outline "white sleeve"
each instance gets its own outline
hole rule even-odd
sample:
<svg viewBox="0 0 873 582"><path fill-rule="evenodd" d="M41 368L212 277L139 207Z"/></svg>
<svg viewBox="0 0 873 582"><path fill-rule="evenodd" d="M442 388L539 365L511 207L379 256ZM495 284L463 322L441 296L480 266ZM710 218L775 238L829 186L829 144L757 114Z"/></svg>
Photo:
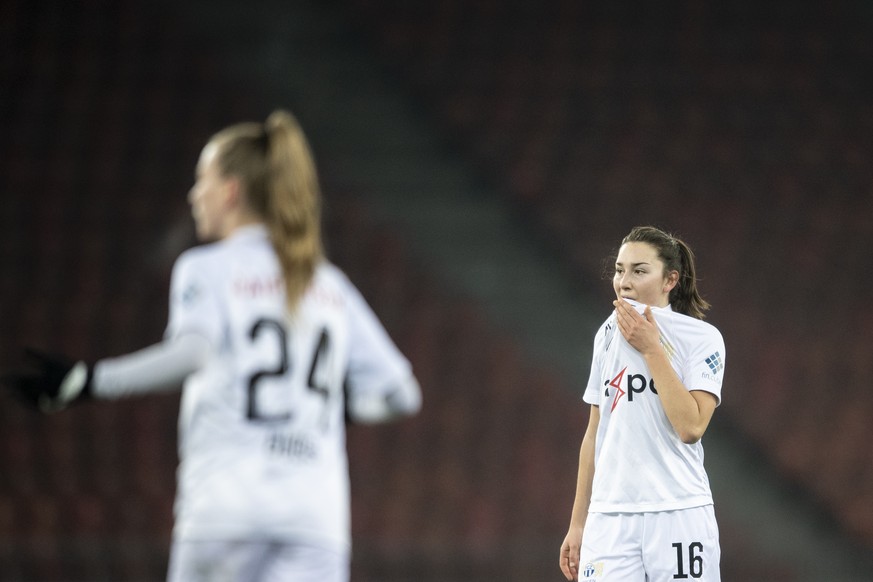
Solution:
<svg viewBox="0 0 873 582"><path fill-rule="evenodd" d="M103 359L95 363L92 390L95 397L111 399L155 391L165 391L179 387L187 376L201 368L206 361L221 332L218 316L219 304L210 275L207 256L200 247L183 252L174 264L170 286L169 319L164 342L149 347L120 357Z"/></svg>
<svg viewBox="0 0 873 582"><path fill-rule="evenodd" d="M583 398L584 402L593 405L599 406L603 397L601 362L604 353L616 333L616 326L611 316L600 328L595 336L593 348L588 382L584 391Z"/></svg>
<svg viewBox="0 0 873 582"><path fill-rule="evenodd" d="M217 292L218 284L207 254L202 247L189 250L180 255L173 268L170 287L169 310L169 319L164 339L172 339L192 332L208 339L215 345L220 345L222 333L219 314L223 311Z"/></svg>
<svg viewBox="0 0 873 582"><path fill-rule="evenodd" d="M724 340L720 333L713 327L708 327L706 340L698 343L689 358L685 384L689 390L701 390L713 394L717 399L718 405L720 405L726 355Z"/></svg>
<svg viewBox="0 0 873 582"><path fill-rule="evenodd" d="M411 376L405 380L394 385L392 390L386 393L360 392L350 392L347 397L348 412L351 419L355 422L363 424L373 424L385 422L393 419L416 414L421 408L421 393L417 380Z"/></svg>
<svg viewBox="0 0 873 582"><path fill-rule="evenodd" d="M349 361L346 382L348 412L352 420L365 423L374 423L417 413L421 406L421 393L418 383L413 374L411 365L395 345L372 310L358 291L351 283L347 282L346 295L349 307Z"/></svg>
<svg viewBox="0 0 873 582"><path fill-rule="evenodd" d="M123 356L99 360L95 365L92 383L92 394L98 399L114 399L151 392L166 391L179 387L187 376L198 370L205 364L210 352L210 343L204 337L194 334L187 334L171 341L166 341Z"/></svg>

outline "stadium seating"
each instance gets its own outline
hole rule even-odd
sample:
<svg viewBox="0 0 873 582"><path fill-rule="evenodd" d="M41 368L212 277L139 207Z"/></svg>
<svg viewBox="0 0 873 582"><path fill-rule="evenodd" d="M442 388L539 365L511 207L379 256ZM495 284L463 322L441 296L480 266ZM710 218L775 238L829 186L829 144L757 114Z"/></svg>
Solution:
<svg viewBox="0 0 873 582"><path fill-rule="evenodd" d="M585 279L598 281L603 258L638 218L674 228L696 247L701 263L702 286L715 306L712 317L728 339L730 362L723 412L785 476L796 481L857 539L873 548L873 442L868 436L873 318L863 310L872 235L867 153L873 113L854 92L855 60L867 40L850 26L835 49L807 26L818 14L809 2L797 28L778 25L777 13L745 1L717 14L704 7L641 12L630 3L504 2L349 0L366 36L449 130L456 144L555 245L554 250ZM0 149L5 165L0 222L0 266L15 277L0 278L0 364L10 365L22 344L43 346L90 358L129 351L161 338L170 263L192 240L184 199L199 148L212 130L262 107L255 88L229 86L218 67L196 51L177 24L134 3L13 2L5 4L0 33L12 48L1 56L0 126L8 128ZM560 380L528 363L518 344L492 330L476 302L443 291L427 269L413 264L402 241L371 218L354 192L343 192L326 176L326 190L334 197L326 221L330 255L354 279L413 363L426 393L422 416L390 428L350 428L356 581L543 579L565 528L584 413ZM45 419L0 400L0 580L161 580L164 576L172 517L177 395L104 405L88 405ZM795 580L790 567L762 562L727 518L721 524L724 543L749 559L724 565L725 579ZM744 10L762 17L763 25L744 29ZM835 28L849 9L841 5L832 16Z"/></svg>
<svg viewBox="0 0 873 582"><path fill-rule="evenodd" d="M451 0L413 6L392 0L353 0L363 33L449 128L456 141L531 219L531 227L551 235L557 252L584 277L596 282L603 259L627 229L641 220L673 230L691 242L700 257L701 286L715 307L710 317L726 335L730 362L723 412L754 441L766 457L828 509L861 542L873 547L869 496L852 486L865 474L873 448L868 430L871 327L864 300L873 238L869 184L873 176L864 156L873 114L865 102L861 82L871 61L859 6L849 3L826 9L813 2L793 3L790 11L752 2L734 2L728 7L643 7L633 2L467 3Z"/></svg>
<svg viewBox="0 0 873 582"><path fill-rule="evenodd" d="M88 358L123 353L159 340L166 316L166 291L170 265L178 252L194 242L184 200L199 147L215 128L257 107L223 84L221 76L189 49L175 25L127 3L104 6L12 2L8 14L15 22L8 37L21 61L5 61L5 75L20 82L7 85L3 122L13 129L1 152L9 162L2 216L2 266L16 277L2 283L2 319L7 330L0 338L3 367L13 364L23 343ZM352 428L349 437L355 490L355 535L362 537L355 575L364 581L393 559L400 568L445 581L448 570L489 579L508 535L520 546L545 531L562 530L574 483L563 468L574 464L579 435L561 438L558 450L546 437L557 435L556 418L568 418L572 397L554 381L527 367L516 345L491 333L477 305L441 294L428 273L411 267L403 243L371 222L352 196L339 192L325 221L332 258L347 269L414 364L428 403L420 419L382 430ZM0 580L163 580L172 521L177 395L168 395L109 404L87 404L48 418L31 413L2 397L0 429ZM563 502L555 503L556 492L540 487L539 474L564 475ZM520 552L502 568L534 568ZM554 541L546 540L550 564Z"/></svg>

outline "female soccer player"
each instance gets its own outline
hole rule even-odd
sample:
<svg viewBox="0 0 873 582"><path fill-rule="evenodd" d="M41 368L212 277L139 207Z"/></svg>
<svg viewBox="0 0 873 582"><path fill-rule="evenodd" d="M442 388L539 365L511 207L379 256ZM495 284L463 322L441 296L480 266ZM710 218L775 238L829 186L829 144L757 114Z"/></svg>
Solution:
<svg viewBox="0 0 873 582"><path fill-rule="evenodd" d="M198 237L211 243L183 252L172 273L169 323L163 343L121 357L71 365L43 354L31 354L37 371L5 378L21 395L44 410L58 410L81 398L111 399L184 385L180 414L178 482L175 523L168 578L171 582L288 580L318 582L346 582L349 578L350 546L349 486L345 445L345 414L360 422L378 422L418 412L421 393L410 366L351 282L323 256L320 229L320 192L314 164L302 130L289 112L277 111L263 123L240 123L215 134L202 150L189 198Z"/></svg>
<svg viewBox="0 0 873 582"><path fill-rule="evenodd" d="M588 426L581 444L576 494L568 532L560 550L560 567L567 580L594 581L662 581L684 579L719 581L720 547L709 482L703 464L703 448L700 441L720 400L725 358L724 341L716 328L702 321L707 305L697 290L693 252L684 242L654 227L635 227L623 240L615 261L613 283L616 309L596 333L591 370L583 400L591 405Z"/></svg>

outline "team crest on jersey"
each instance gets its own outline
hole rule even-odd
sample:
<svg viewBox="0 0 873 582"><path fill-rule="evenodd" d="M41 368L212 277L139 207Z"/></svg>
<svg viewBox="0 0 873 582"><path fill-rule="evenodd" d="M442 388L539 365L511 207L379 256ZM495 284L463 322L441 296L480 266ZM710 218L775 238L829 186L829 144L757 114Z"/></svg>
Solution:
<svg viewBox="0 0 873 582"><path fill-rule="evenodd" d="M581 572L582 579L579 582L592 582L594 581L603 574L604 566L603 562L588 562L583 568Z"/></svg>

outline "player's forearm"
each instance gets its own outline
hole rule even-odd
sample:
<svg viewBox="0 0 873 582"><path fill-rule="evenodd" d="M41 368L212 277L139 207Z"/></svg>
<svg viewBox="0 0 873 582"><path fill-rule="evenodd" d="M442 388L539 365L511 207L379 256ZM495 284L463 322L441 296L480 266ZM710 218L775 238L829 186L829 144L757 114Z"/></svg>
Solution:
<svg viewBox="0 0 873 582"><path fill-rule="evenodd" d="M593 406L590 414L592 416L580 447L576 491L573 508L571 515L570 526L584 528L588 513L592 491L595 463L595 446L596 432L599 421L599 411Z"/></svg>
<svg viewBox="0 0 873 582"><path fill-rule="evenodd" d="M189 334L170 341L166 341L123 356L99 360L95 365L92 390L95 398L114 399L144 393L169 390L179 387L187 376L200 369L205 363L209 353L209 345L207 340L194 334Z"/></svg>
<svg viewBox="0 0 873 582"><path fill-rule="evenodd" d="M580 449L579 462L576 491L570 522L570 527L584 528L588 513L590 503L593 479L594 466L593 457L593 447L587 447L586 439L584 440Z"/></svg>
<svg viewBox="0 0 873 582"><path fill-rule="evenodd" d="M644 355L653 378L655 386L668 419L681 440L687 444L692 444L701 439L707 427L709 419L700 409L699 404L679 378L663 350Z"/></svg>

